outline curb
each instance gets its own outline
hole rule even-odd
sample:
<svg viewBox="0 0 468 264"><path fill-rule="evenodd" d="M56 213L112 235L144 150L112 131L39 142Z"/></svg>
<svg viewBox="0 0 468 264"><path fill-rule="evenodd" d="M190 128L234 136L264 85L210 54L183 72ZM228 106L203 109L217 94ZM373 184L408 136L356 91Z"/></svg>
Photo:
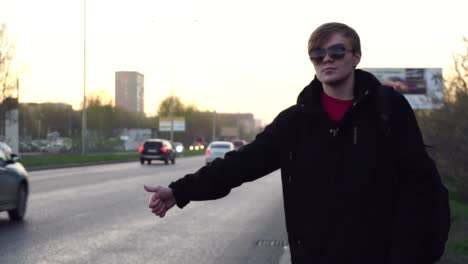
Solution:
<svg viewBox="0 0 468 264"><path fill-rule="evenodd" d="M92 162L75 163L67 164L54 165L38 166L29 166L24 168L28 171L37 171L41 170L58 169L66 168L81 167L89 166L102 165L109 164L124 163L135 162L139 162L139 158L133 158L135 159L121 160L100 161ZM202 156L200 155L191 155L187 156L178 156L177 159L189 157Z"/></svg>
<svg viewBox="0 0 468 264"><path fill-rule="evenodd" d="M138 159L134 159L130 160L119 160L105 161L89 162L79 163L65 164L55 165L37 166L25 167L27 171L35 171L42 170L57 169L68 168L77 167L92 166L96 165L113 164L119 163L134 162L138 162Z"/></svg>

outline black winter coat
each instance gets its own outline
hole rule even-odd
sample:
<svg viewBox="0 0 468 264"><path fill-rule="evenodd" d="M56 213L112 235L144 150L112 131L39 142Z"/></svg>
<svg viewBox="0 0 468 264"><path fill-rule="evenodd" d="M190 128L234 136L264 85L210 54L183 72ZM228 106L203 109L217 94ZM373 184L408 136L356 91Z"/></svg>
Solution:
<svg viewBox="0 0 468 264"><path fill-rule="evenodd" d="M431 179L429 170L434 164L427 154L413 111L404 96L394 91L388 98L391 105L391 137L384 135L376 102L376 88L382 84L372 75L362 70L355 70L355 101L338 125L329 119L320 102L320 95L323 90L321 83L315 78L299 95L297 104L280 113L253 142L236 151L229 152L224 159L218 159L209 165L170 184L177 201L177 205L181 208L191 201L217 199L225 196L235 187L281 169L287 230L293 264L326 264L343 263L370 264L383 263L394 264L417 263L426 264L420 246L427 227L425 223L429 213L428 202L435 184Z"/></svg>

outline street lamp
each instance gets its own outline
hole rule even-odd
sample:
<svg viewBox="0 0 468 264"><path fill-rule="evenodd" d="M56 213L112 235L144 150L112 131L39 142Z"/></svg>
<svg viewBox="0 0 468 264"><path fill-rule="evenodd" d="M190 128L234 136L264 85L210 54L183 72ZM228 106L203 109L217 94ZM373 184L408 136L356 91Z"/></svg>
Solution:
<svg viewBox="0 0 468 264"><path fill-rule="evenodd" d="M170 67L171 70L170 75L171 73L170 82L170 86L172 95L171 96L171 100L169 112L170 126L170 141L173 142L174 140L174 131L175 133L174 127L175 111L174 113L175 104L174 85L174 81L176 73L176 69L174 63L173 65L173 61ZM194 19L193 21L192 19L192 23L198 23L198 19ZM174 54L171 56L174 57Z"/></svg>
<svg viewBox="0 0 468 264"><path fill-rule="evenodd" d="M174 140L174 91L172 91L171 103L170 108L170 120L171 124L170 137L170 141L173 142Z"/></svg>
<svg viewBox="0 0 468 264"><path fill-rule="evenodd" d="M216 139L216 110L213 110L212 129L212 141L215 141Z"/></svg>
<svg viewBox="0 0 468 264"><path fill-rule="evenodd" d="M84 13L83 11L84 16L83 19L84 23L83 38L84 42L83 49L83 54L84 58L83 62L83 101L82 120L82 132L81 130L82 138L82 154L83 156L86 152L86 133L87 129L86 124L87 123L86 116L86 0L84 0Z"/></svg>

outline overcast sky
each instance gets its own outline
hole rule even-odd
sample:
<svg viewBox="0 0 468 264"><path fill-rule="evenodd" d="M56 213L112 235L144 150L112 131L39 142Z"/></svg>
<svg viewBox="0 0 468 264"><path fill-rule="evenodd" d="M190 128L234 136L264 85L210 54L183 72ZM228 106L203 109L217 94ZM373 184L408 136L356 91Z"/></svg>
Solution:
<svg viewBox="0 0 468 264"><path fill-rule="evenodd" d="M160 101L173 92L187 104L195 104L202 110L215 110L219 112L250 112L267 124L283 109L295 103L298 92L313 79L314 72L306 51L307 41L312 31L325 22L336 21L348 24L360 34L363 54L359 68L387 67L430 67L443 68L445 73L449 72L453 53L460 48L462 36L468 36L468 24L466 20L468 1L455 0L435 1L412 0L374 1L359 0L349 1L251 0L226 1L222 0L175 0L169 1L151 0L87 0L87 41L87 95L100 94L114 100L114 71L138 71L145 75L145 113L153 116ZM16 46L15 64L21 83L20 102L68 102L78 109L83 97L83 63L84 23L83 0L0 0L0 22L6 22Z"/></svg>

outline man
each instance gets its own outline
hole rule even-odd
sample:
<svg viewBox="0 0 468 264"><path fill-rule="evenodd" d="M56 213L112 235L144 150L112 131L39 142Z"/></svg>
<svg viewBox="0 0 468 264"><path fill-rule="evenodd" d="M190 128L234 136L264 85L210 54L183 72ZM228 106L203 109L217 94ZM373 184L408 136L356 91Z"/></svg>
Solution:
<svg viewBox="0 0 468 264"><path fill-rule="evenodd" d="M377 102L378 90L381 84L372 74L355 69L362 58L359 35L349 26L339 23L326 23L312 33L308 45L308 52L316 73L314 80L301 92L295 105L281 112L269 126L251 143L236 151L228 153L225 158L216 160L211 164L170 184L169 188L160 186L155 187L145 186L147 192L153 192L149 206L154 214L163 217L176 203L181 209L191 201L217 199L225 196L235 187L281 169L287 231L293 264L318 263L322 264L339 263L359 263L424 264L433 262L425 259L421 245L428 227L425 223L430 215L429 202L432 198L435 182L431 177L432 160L427 155L420 132L411 107L402 95L393 91L386 98L392 108L391 127L391 138L381 131L381 123Z"/></svg>

